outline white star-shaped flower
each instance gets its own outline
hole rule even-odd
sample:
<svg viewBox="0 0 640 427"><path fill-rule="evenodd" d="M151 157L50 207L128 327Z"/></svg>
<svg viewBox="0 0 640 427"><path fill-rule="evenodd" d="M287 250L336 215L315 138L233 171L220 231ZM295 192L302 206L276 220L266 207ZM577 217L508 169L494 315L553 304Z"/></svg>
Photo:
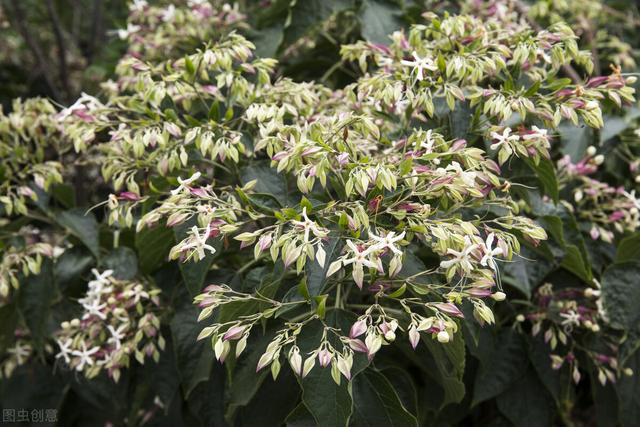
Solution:
<svg viewBox="0 0 640 427"><path fill-rule="evenodd" d="M317 224L309 218L307 214L306 207L304 207L302 214L304 220L302 221L293 220L292 223L296 226L300 228L304 229L304 242L308 243L311 232L317 237L321 238L325 237L328 233L324 230L317 226Z"/></svg>
<svg viewBox="0 0 640 427"><path fill-rule="evenodd" d="M371 232L369 232L369 237L378 242L371 248L375 248L375 250L379 250L387 248L397 255L402 255L403 253L395 244L403 239L406 233L404 231L398 235L394 232L387 233L384 237L380 236L377 236Z"/></svg>
<svg viewBox="0 0 640 427"><path fill-rule="evenodd" d="M197 226L193 226L191 230L192 234L191 241L183 247L186 249L195 249L196 257L197 261L204 259L206 255L205 250L208 250L212 255L216 252L215 248L207 243L211 229L210 224L208 224L203 234L201 235Z"/></svg>
<svg viewBox="0 0 640 427"><path fill-rule="evenodd" d="M497 141L489 146L492 150L496 150L499 147L505 144L509 145L509 142L515 142L519 141L520 137L519 135L511 135L512 130L510 127L506 127L501 134L497 132L491 132L491 138Z"/></svg>
<svg viewBox="0 0 640 427"><path fill-rule="evenodd" d="M406 66L413 67L416 74L416 79L420 81L424 79L424 70L428 70L433 71L437 70L437 67L433 61L433 60L427 57L422 58L414 51L412 55L414 59L413 61L406 60L402 60L401 64Z"/></svg>
<svg viewBox="0 0 640 427"><path fill-rule="evenodd" d="M482 266L490 266L493 270L497 270L497 265L494 258L496 256L502 255L503 251L501 247L492 248L495 237L495 233L490 233L487 238L485 243L481 245L483 250L484 255L480 262Z"/></svg>
<svg viewBox="0 0 640 427"><path fill-rule="evenodd" d="M71 354L79 358L78 364L75 369L78 371L82 371L86 365L93 366L95 362L91 356L100 350L98 346L94 347L88 350L84 341L82 341L81 344L82 350L74 350Z"/></svg>
<svg viewBox="0 0 640 427"><path fill-rule="evenodd" d="M172 190L170 194L175 195L181 192L186 189L187 190L189 189L189 185L194 182L200 178L201 174L200 172L195 172L191 177L186 179L182 179L181 177L178 177L178 181L179 185L176 189Z"/></svg>
<svg viewBox="0 0 640 427"><path fill-rule="evenodd" d="M351 251L353 256L343 261L343 265L353 264L353 271L352 275L355 282L359 288L362 288L364 276L363 265L372 268L379 269L379 265L370 260L369 256L373 251L375 247L370 247L365 250L360 251L354 242L348 239L347 244Z"/></svg>
<svg viewBox="0 0 640 427"><path fill-rule="evenodd" d="M71 338L67 338L64 342L57 340L56 341L60 349L59 353L57 354L55 358L57 359L62 358L64 359L65 363L69 364L70 362L70 357L68 356L72 355L71 347L72 343L72 339Z"/></svg>
<svg viewBox="0 0 640 427"><path fill-rule="evenodd" d="M473 267L470 257L472 252L477 249L479 245L471 243L469 236L465 236L464 239L465 244L463 249L460 252L450 248L446 251L448 255L452 255L455 257L450 260L441 261L440 266L447 269L454 265L459 264L465 272L469 272Z"/></svg>
<svg viewBox="0 0 640 427"><path fill-rule="evenodd" d="M121 340L124 339L126 335L125 331L128 327L128 324L125 323L120 325L116 330L112 325L108 325L107 328L111 334L111 336L106 343L113 344L117 350L121 347Z"/></svg>

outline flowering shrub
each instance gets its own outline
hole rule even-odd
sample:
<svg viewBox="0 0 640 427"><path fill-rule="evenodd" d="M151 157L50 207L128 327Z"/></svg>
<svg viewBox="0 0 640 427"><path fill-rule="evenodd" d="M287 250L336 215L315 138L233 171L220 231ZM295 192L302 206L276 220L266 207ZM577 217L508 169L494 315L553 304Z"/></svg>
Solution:
<svg viewBox="0 0 640 427"><path fill-rule="evenodd" d="M594 406L600 423L632 425L639 408L630 391L637 383L639 337L634 307L639 295L631 284L639 268L636 131L635 78L621 69L635 63L597 54L560 18L577 19L574 8L545 9L542 1L529 10L518 2L460 2L457 14L424 12L420 22L390 33L384 44L366 37L340 47L341 63L358 73L341 89L279 75L278 60L258 56L252 38L259 40L240 7L192 0L174 4L131 3L127 27L116 34L130 45L99 97L84 94L70 107L57 108L43 98L16 102L11 112L0 115L1 176L0 315L3 319L1 365L7 389L24 386L35 371L46 384L47 398L70 420L85 420L64 401L82 398L105 421L142 423L163 419L190 424L274 425L304 423L323 425L377 424L408 425L502 422L550 425L556 417L571 424ZM317 32L331 28L333 19L352 19L353 10L338 1L333 12L318 6ZM284 56L311 50L319 33L298 30ZM613 62L610 74L593 76L599 60ZM300 2L285 6L276 1L270 8L288 7L291 18L300 17ZM39 402L28 391L6 402ZM100 398L118 391L122 397L104 404ZM388 7L371 0L364 12Z"/></svg>

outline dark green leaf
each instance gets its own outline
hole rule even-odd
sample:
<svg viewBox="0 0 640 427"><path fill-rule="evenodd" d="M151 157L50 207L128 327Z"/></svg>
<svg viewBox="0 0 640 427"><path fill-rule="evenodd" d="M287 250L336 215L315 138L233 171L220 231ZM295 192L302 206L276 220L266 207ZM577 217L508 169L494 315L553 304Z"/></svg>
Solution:
<svg viewBox="0 0 640 427"><path fill-rule="evenodd" d="M393 387L383 375L371 369L367 369L353 380L352 386L353 404L354 402L353 423L354 426L370 426L377 425L405 427L418 425L416 418L407 411Z"/></svg>
<svg viewBox="0 0 640 427"><path fill-rule="evenodd" d="M57 222L80 240L93 254L98 259L100 255L99 246L99 233L98 224L93 214L91 213L86 213L78 208L73 210L65 211L61 212L55 216Z"/></svg>
<svg viewBox="0 0 640 427"><path fill-rule="evenodd" d="M138 254L138 259L139 267L143 273L149 273L156 269L161 263L167 259L170 249L175 243L173 230L163 226L158 226L153 228L145 228L136 234L135 240L135 244Z"/></svg>
<svg viewBox="0 0 640 427"><path fill-rule="evenodd" d="M127 247L119 247L112 250L102 261L103 269L110 269L114 271L113 275L118 279L123 280L131 280L137 275L138 269L138 263L135 251Z"/></svg>
<svg viewBox="0 0 640 427"><path fill-rule="evenodd" d="M53 269L52 262L48 259L44 259L42 263L41 270L38 275L31 275L24 279L19 290L18 301L18 308L27 325L35 343L38 349L42 349L46 339L50 332L49 326L51 311L51 306L56 293L55 283L53 279Z"/></svg>
<svg viewBox="0 0 640 427"><path fill-rule="evenodd" d="M399 10L398 5L389 0L365 0L361 6L360 17L362 36L367 40L375 43L386 44L390 43L389 35L402 28L403 23L399 16Z"/></svg>
<svg viewBox="0 0 640 427"><path fill-rule="evenodd" d="M214 356L209 340L195 341L202 328L197 322L198 310L187 302L178 308L171 322L172 337L174 346L177 366L184 394L188 397L189 395L200 382L205 381L209 378L214 360Z"/></svg>
<svg viewBox="0 0 640 427"><path fill-rule="evenodd" d="M615 260L616 263L621 263L629 261L640 261L640 233L636 233L623 239L619 244L617 248Z"/></svg>
<svg viewBox="0 0 640 427"><path fill-rule="evenodd" d="M537 378L533 368L529 367L523 375L505 392L498 397L497 402L498 407L501 413L505 415L516 427L547 427L553 425L552 421L553 413L553 404L546 390Z"/></svg>
<svg viewBox="0 0 640 427"><path fill-rule="evenodd" d="M603 303L612 327L627 330L637 330L640 326L640 310L637 309L640 305L640 282L637 281L640 276L640 263L630 262L614 264L607 268L601 280Z"/></svg>
<svg viewBox="0 0 640 427"><path fill-rule="evenodd" d="M512 330L508 329L501 332L495 337L495 341L489 339L490 337L485 334L479 342L480 365L475 382L473 400L474 405L499 395L509 388L516 380L522 376L528 363L526 343L521 335Z"/></svg>

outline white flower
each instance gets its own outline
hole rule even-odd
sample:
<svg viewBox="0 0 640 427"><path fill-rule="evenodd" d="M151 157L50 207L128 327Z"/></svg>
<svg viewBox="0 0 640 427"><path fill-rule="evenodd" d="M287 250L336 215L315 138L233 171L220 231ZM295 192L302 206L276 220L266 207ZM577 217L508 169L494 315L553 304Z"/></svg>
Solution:
<svg viewBox="0 0 640 427"><path fill-rule="evenodd" d="M139 12L143 10L148 4L149 3L145 0L133 0L133 3L129 6L130 10L130 11L134 11Z"/></svg>
<svg viewBox="0 0 640 427"><path fill-rule="evenodd" d="M71 354L79 358L78 366L77 364L76 369L78 371L82 371L86 364L90 366L94 365L94 361L92 355L99 351L99 347L94 347L88 350L84 341L82 341L81 344L82 350L74 350Z"/></svg>
<svg viewBox="0 0 640 427"><path fill-rule="evenodd" d="M133 304L137 304L140 300L142 298L147 299L149 298L149 294L145 291L142 285L139 284L137 285L131 289L125 292L125 297L129 298Z"/></svg>
<svg viewBox="0 0 640 427"><path fill-rule="evenodd" d="M85 320L89 318L93 315L103 320L106 319L106 314L101 311L106 307L106 303L100 304L100 300L97 298L88 302L86 301L82 301L83 307L85 309L85 313L83 315L82 319Z"/></svg>
<svg viewBox="0 0 640 427"><path fill-rule="evenodd" d="M412 54L414 61L402 60L401 63L403 65L413 67L416 74L416 78L420 81L424 79L423 73L425 69L428 70L433 71L437 70L437 67L431 59L427 57L420 58L415 51Z"/></svg>
<svg viewBox="0 0 640 427"><path fill-rule="evenodd" d="M125 331L128 327L128 323L120 324L116 330L112 325L108 325L107 328L111 334L111 336L106 343L113 344L117 350L121 347L121 341L126 335Z"/></svg>
<svg viewBox="0 0 640 427"><path fill-rule="evenodd" d="M548 133L547 129L541 129L536 126L532 126L531 131L531 133L526 134L522 136L523 141L524 140L541 139L546 139L548 138L547 133Z"/></svg>
<svg viewBox="0 0 640 427"><path fill-rule="evenodd" d="M176 9L174 5L172 4L171 4L163 11L162 16L162 20L165 22L170 22L174 20L175 16Z"/></svg>
<svg viewBox="0 0 640 427"><path fill-rule="evenodd" d="M560 316L564 318L566 320L563 320L561 324L565 326L576 325L576 326L580 324L580 315L576 312L574 310L570 310L566 313L560 313Z"/></svg>
<svg viewBox="0 0 640 427"><path fill-rule="evenodd" d="M627 198L632 202L634 203L635 208L640 209L640 199L635 196L636 191L634 190L630 191L632 192L623 192L623 195Z"/></svg>
<svg viewBox="0 0 640 427"><path fill-rule="evenodd" d="M452 171L456 172L459 177L461 178L465 185L471 187L475 186L476 175L477 176L476 172L463 170L461 166L458 162L454 161L445 168L439 168L435 171L445 176L446 171Z"/></svg>
<svg viewBox="0 0 640 427"><path fill-rule="evenodd" d="M490 266L493 270L497 270L497 265L494 259L495 256L502 255L503 251L501 247L492 248L495 237L495 233L490 233L487 238L485 243L481 245L484 253L484 255L480 262L482 266Z"/></svg>
<svg viewBox="0 0 640 427"><path fill-rule="evenodd" d="M504 144L509 144L509 142L515 142L519 141L520 137L519 135L511 135L512 130L510 127L506 127L501 134L497 132L491 132L491 138L498 141L490 145L490 149L495 150Z"/></svg>
<svg viewBox="0 0 640 427"><path fill-rule="evenodd" d="M457 251L450 248L447 250L447 254L454 255L454 258L450 260L441 261L440 266L443 268L448 268L459 263L463 270L469 272L473 268L470 257L471 253L478 248L479 245L471 243L469 236L465 236L464 239L465 244L463 249L461 251Z"/></svg>
<svg viewBox="0 0 640 427"><path fill-rule="evenodd" d="M127 39L130 35L140 31L141 27L140 26L129 23L128 23L126 29L121 29L117 30L117 34L120 39L123 40Z"/></svg>
<svg viewBox="0 0 640 427"><path fill-rule="evenodd" d="M355 282L359 288L362 288L364 275L363 266L366 266L372 268L379 269L379 265L370 260L369 256L375 247L371 247L361 252L356 245L351 240L347 240L347 244L351 250L353 257L343 260L343 265L353 264L353 271L352 275Z"/></svg>
<svg viewBox="0 0 640 427"><path fill-rule="evenodd" d="M178 177L178 181L179 185L176 189L172 190L170 194L175 195L179 193L184 189L188 189L189 184L193 183L194 182L200 178L201 174L200 172L195 172L191 177L187 179L183 179L180 177Z"/></svg>
<svg viewBox="0 0 640 427"><path fill-rule="evenodd" d="M211 229L210 224L208 224L203 234L200 236L199 230L197 226L193 226L191 230L193 235L191 239L191 242L185 245L183 249L195 249L197 255L196 260L200 260L204 259L206 255L204 250L208 250L212 255L216 252L215 248L207 244L207 242Z"/></svg>
<svg viewBox="0 0 640 427"><path fill-rule="evenodd" d="M311 231L316 237L321 238L327 236L327 231L323 230L313 221L307 216L306 207L304 207L302 213L304 221L293 220L292 223L296 226L304 229L304 242L308 243Z"/></svg>
<svg viewBox="0 0 640 427"><path fill-rule="evenodd" d="M60 352L56 355L56 359L63 358L65 362L65 363L69 364L70 362L70 357L68 356L72 355L71 347L72 343L72 339L71 338L67 338L65 342L59 341L61 340L56 340L57 343L60 348Z"/></svg>
<svg viewBox="0 0 640 427"><path fill-rule="evenodd" d="M111 282L109 278L113 275L113 270L109 269L104 271L101 273L96 269L92 269L92 273L94 274L95 278L91 283L94 283L99 284L103 286L107 285Z"/></svg>
<svg viewBox="0 0 640 427"><path fill-rule="evenodd" d="M424 147L426 153L429 154L433 152L433 146L435 142L435 141L432 136L432 131L430 128L427 132L426 137L426 144Z"/></svg>
<svg viewBox="0 0 640 427"><path fill-rule="evenodd" d="M404 231L396 236L395 232L391 232L387 233L384 237L378 236L369 231L369 237L378 242L371 248L375 248L375 250L378 250L386 248L390 249L394 254L398 255L402 255L403 253L395 244L396 242L401 241L404 237L406 233Z"/></svg>
<svg viewBox="0 0 640 427"><path fill-rule="evenodd" d="M13 355L16 357L18 365L24 363L29 356L31 352L31 348L27 344L23 345L22 346L20 342L16 342L15 346L12 348L8 348L7 351L8 353Z"/></svg>

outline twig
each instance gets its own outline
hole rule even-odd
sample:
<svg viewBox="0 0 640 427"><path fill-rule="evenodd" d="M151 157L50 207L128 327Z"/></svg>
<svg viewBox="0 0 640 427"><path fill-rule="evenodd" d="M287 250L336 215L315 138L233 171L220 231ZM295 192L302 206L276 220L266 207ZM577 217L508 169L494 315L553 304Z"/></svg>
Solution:
<svg viewBox="0 0 640 427"><path fill-rule="evenodd" d="M58 58L59 78L62 84L62 89L66 92L66 97L65 101L69 101L69 98L72 96L69 84L67 63L66 58L66 52L64 36L62 32L62 28L60 20L53 4L52 0L46 0L46 6L53 28L54 35L58 49Z"/></svg>
<svg viewBox="0 0 640 427"><path fill-rule="evenodd" d="M47 60L43 52L37 42L32 36L26 24L26 16L20 4L21 0L11 0L12 7L14 16L13 23L16 27L27 45L32 52L38 64L39 70L47 84L54 98L61 101L63 100L60 92L48 71L49 65Z"/></svg>

